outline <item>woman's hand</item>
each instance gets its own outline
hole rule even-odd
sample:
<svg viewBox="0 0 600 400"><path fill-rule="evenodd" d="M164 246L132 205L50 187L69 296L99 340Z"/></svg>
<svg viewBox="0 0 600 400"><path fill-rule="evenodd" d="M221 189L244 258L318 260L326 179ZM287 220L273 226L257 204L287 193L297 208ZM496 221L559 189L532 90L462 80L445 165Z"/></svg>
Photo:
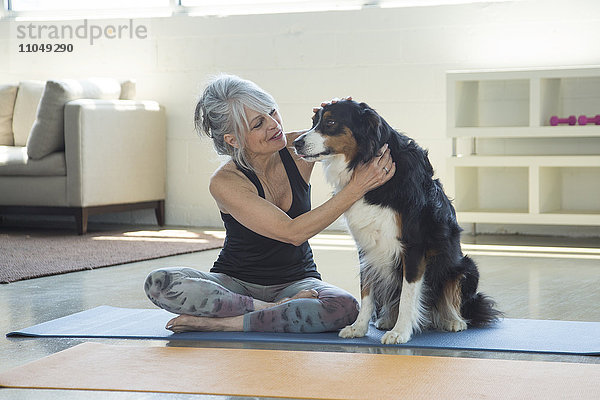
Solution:
<svg viewBox="0 0 600 400"><path fill-rule="evenodd" d="M346 96L348 97L340 98L334 98L331 100L330 101L322 102L320 107L313 107L313 112L316 113L321 109L326 106L330 104L333 104L339 101L348 100L352 100L352 96Z"/></svg>
<svg viewBox="0 0 600 400"><path fill-rule="evenodd" d="M354 170L353 175L349 184L355 185L356 188L362 193L361 197L368 192L381 186L388 181L389 181L396 171L396 166L392 159L390 150L386 143L380 150L377 156L371 161L367 163L358 165Z"/></svg>

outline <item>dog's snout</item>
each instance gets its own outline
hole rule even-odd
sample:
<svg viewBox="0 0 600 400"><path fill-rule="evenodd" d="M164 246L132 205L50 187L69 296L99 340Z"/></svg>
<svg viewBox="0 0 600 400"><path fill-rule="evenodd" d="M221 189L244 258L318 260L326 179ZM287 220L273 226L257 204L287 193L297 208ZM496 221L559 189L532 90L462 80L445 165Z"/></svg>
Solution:
<svg viewBox="0 0 600 400"><path fill-rule="evenodd" d="M293 143L296 150L298 151L302 150L305 146L305 136L303 135L299 137L293 142Z"/></svg>

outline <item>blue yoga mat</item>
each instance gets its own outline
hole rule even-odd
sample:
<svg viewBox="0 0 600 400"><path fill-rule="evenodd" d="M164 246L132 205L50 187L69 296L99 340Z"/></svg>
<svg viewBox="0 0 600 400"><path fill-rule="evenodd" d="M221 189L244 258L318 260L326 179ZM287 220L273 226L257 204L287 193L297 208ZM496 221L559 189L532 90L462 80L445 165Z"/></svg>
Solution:
<svg viewBox="0 0 600 400"><path fill-rule="evenodd" d="M382 345L380 339L385 332L370 326L367 336L361 338L347 339L339 338L336 332L309 334L241 332L190 332L175 334L165 328L166 322L175 315L160 309L133 309L101 306L96 308L53 320L7 334L7 336L99 338L116 338L182 340L252 342L303 343L342 345L391 346L410 348L431 348L444 349L547 353L590 355L600 355L600 322L585 322L518 319L505 319L487 328L471 328L457 333L429 331L414 336L408 343L399 345Z"/></svg>

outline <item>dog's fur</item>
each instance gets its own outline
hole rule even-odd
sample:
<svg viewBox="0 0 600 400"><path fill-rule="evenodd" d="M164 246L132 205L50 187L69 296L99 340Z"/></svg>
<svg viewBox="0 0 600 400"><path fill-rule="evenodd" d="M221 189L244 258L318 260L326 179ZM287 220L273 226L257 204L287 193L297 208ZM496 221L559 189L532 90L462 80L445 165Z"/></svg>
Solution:
<svg viewBox="0 0 600 400"><path fill-rule="evenodd" d="M340 337L360 337L366 334L370 320L374 315L378 329L391 329L382 337L382 343L387 344L408 342L414 332L429 328L451 331L462 331L469 325L482 326L496 320L500 315L491 299L477 291L479 276L477 266L469 257L462 254L459 240L461 229L456 220L455 210L438 180L433 178L433 169L424 150L408 137L394 130L374 110L364 103L345 100L325 106L313 116L313 128L298 138L294 143L297 154L308 161L323 161L326 178L339 191L348 183L356 166L373 159L384 144L388 144L396 169L394 176L382 186L369 192L345 213L346 221L359 249L361 289L361 309L355 322L341 330Z"/></svg>

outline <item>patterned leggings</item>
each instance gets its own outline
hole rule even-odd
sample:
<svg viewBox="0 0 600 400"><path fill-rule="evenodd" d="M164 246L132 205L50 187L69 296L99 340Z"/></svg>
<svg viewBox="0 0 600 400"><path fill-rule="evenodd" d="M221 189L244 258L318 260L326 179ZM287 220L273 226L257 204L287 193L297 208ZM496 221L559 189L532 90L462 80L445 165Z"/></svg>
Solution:
<svg viewBox="0 0 600 400"><path fill-rule="evenodd" d="M227 317L243 315L244 331L271 332L301 332L312 333L338 330L354 322L358 314L358 303L354 297L344 290L314 278L309 278L280 285L264 286L245 282L221 273L208 273L189 268L165 268L151 272L145 282L145 291L150 300L159 307L173 313L207 317ZM314 289L319 293L317 299L301 298L258 311L254 310L254 299L270 302L276 302L295 295L300 291Z"/></svg>

